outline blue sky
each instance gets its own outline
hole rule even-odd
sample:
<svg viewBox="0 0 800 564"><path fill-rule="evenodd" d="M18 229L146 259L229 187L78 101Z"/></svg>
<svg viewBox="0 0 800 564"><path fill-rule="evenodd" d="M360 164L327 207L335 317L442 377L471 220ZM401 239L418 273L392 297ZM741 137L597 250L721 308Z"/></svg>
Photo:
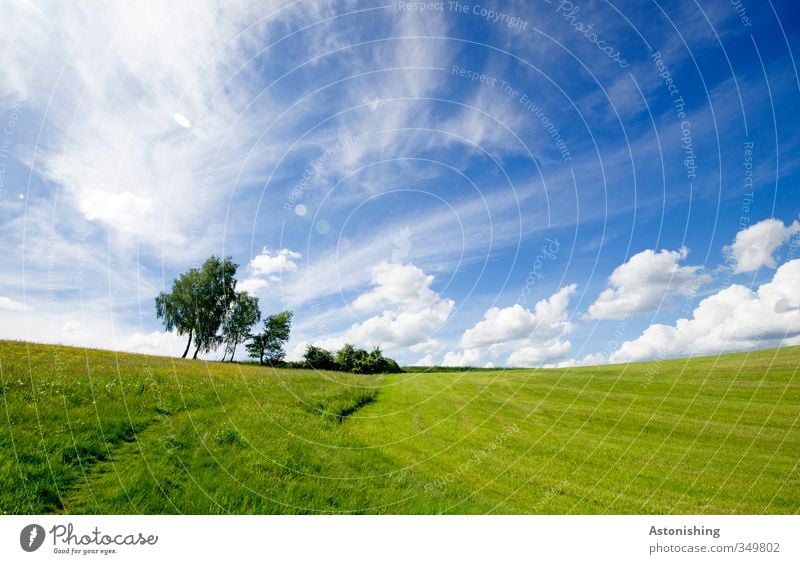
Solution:
<svg viewBox="0 0 800 564"><path fill-rule="evenodd" d="M229 255L239 264L239 286L259 296L264 312L292 309L296 318L288 357L298 358L307 343L336 348L345 342L382 347L402 363L537 366L631 361L800 344L798 141L798 7L791 2L624 3L547 1L478 3L206 2L149 5L17 3L7 9L0 46L1 201L0 337L179 355L183 339L162 331L152 301L176 276L212 254Z"/></svg>

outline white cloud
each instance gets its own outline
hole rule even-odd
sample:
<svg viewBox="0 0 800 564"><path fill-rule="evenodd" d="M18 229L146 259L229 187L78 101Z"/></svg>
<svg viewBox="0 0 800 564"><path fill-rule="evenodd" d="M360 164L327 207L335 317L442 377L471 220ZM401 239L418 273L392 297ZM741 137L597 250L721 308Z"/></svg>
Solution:
<svg viewBox="0 0 800 564"><path fill-rule="evenodd" d="M433 366L435 365L432 354L428 354L420 359L414 363L412 364L415 366Z"/></svg>
<svg viewBox="0 0 800 564"><path fill-rule="evenodd" d="M60 336L59 343L74 346L89 346L91 334L87 327L81 322L71 320L62 325Z"/></svg>
<svg viewBox="0 0 800 564"><path fill-rule="evenodd" d="M191 229L204 224L190 243L208 245L211 214L240 173L247 174L253 165L243 158L263 131L254 115L240 121L250 84L244 73L235 74L251 46L242 30L271 12L273 7L199 0L188 5L180 2L151 2L144 8L132 4L72 2L57 9L42 9L24 1L4 7L4 15L15 27L0 40L0 52L10 54L0 69L0 83L9 80L14 89L25 92L25 112L43 112L41 140L33 150L18 147L17 156L39 174L62 187L67 207L59 214L62 219L73 209L90 221L157 246L178 256L187 251ZM269 97L263 97L264 109L269 112Z"/></svg>
<svg viewBox="0 0 800 564"><path fill-rule="evenodd" d="M4 296L0 296L0 310L13 311L25 311L31 308L27 307L22 303L12 299Z"/></svg>
<svg viewBox="0 0 800 564"><path fill-rule="evenodd" d="M259 278L250 278L238 282L236 288L240 291L245 291L252 295L256 295L260 290L268 286L269 284L266 280Z"/></svg>
<svg viewBox="0 0 800 564"><path fill-rule="evenodd" d="M381 313L351 326L342 337L345 341L364 346L409 347L416 352L423 352L435 350L439 343L429 336L446 322L454 306L453 300L443 298L429 287L435 279L413 265L382 263L373 268L373 289L357 297L353 303L354 309L368 311L384 308Z"/></svg>
<svg viewBox="0 0 800 564"><path fill-rule="evenodd" d="M265 247L262 251L249 262L248 266L251 277L237 283L237 289L254 295L264 288L268 286L270 282L278 282L284 273L298 271L298 265L296 261L302 258L301 254L286 248L282 248L276 251L271 251Z"/></svg>
<svg viewBox="0 0 800 564"><path fill-rule="evenodd" d="M466 349L460 353L454 352L449 352L445 354L442 363L443 366L455 366L455 367L475 365L484 355L479 349Z"/></svg>
<svg viewBox="0 0 800 564"><path fill-rule="evenodd" d="M410 310L416 311L431 306L439 300L439 296L429 288L434 279L432 275L427 275L419 268L411 264L406 265L389 263L381 263L372 269L372 283L375 287L370 291L358 297L352 304L355 309L365 311L372 311L388 305L399 305Z"/></svg>
<svg viewBox="0 0 800 564"><path fill-rule="evenodd" d="M694 311L691 319L680 318L674 326L659 324L650 325L637 340L625 342L610 358L610 362L622 362L705 354L714 354L760 347L800 344L800 293L796 292L800 284L800 259L785 263L776 271L772 281L762 285L755 291L740 285L732 285L703 300Z"/></svg>
<svg viewBox="0 0 800 564"><path fill-rule="evenodd" d="M387 310L360 323L354 325L346 331L344 340L363 346L408 347L428 341L429 335L443 325L449 316L453 306L453 300L440 299L437 303L428 308L415 311L404 311L400 309Z"/></svg>
<svg viewBox="0 0 800 564"><path fill-rule="evenodd" d="M578 287L573 284L561 288L548 298L538 301L532 311L518 304L504 308L493 307L486 311L482 320L463 334L459 343L462 348L462 353L453 351L446 354L443 361L443 365L454 366L474 365L488 354L494 357L510 352L506 364L513 366L534 366L546 362L554 362L567 356L572 348L572 343L561 338L573 330L574 326L569 320L567 309L571 297Z"/></svg>
<svg viewBox="0 0 800 564"><path fill-rule="evenodd" d="M604 354L600 353L593 354L589 354L579 359L571 359L563 361L551 365L547 365L544 367L558 367L560 368L578 366L590 366L606 364L608 361Z"/></svg>
<svg viewBox="0 0 800 564"><path fill-rule="evenodd" d="M416 266L408 264L380 263L372 268L371 287L353 300L352 309L330 309L305 320L298 328L298 333L290 347L294 353L286 358L301 357L307 343L331 350L336 350L346 343L365 348L380 346L387 350L405 348L412 352L430 356L442 350L442 344L432 336L448 319L454 306L453 300L443 298L429 287L435 279ZM348 312L352 314L356 312L365 312L373 314L354 323L344 330L341 324ZM338 333L331 329L331 324L342 327Z"/></svg>
<svg viewBox="0 0 800 564"><path fill-rule="evenodd" d="M120 193L112 193L107 191L87 189L83 193L78 205L85 218L91 221L98 220L114 225L117 229L127 232L137 232L141 218L151 214L154 208L154 200L149 197L139 197L126 190Z"/></svg>
<svg viewBox="0 0 800 564"><path fill-rule="evenodd" d="M443 347L442 343L438 339L429 338L424 341L411 346L409 348L412 352L419 353L435 354L441 351Z"/></svg>
<svg viewBox="0 0 800 564"><path fill-rule="evenodd" d="M701 266L682 266L677 264L688 256L689 250L684 247L677 251L662 250L658 253L649 249L632 256L628 261L615 269L609 278L609 287L602 291L594 303L589 307L586 317L590 319L620 319L628 315L656 310L672 295L694 296L700 284L708 280L707 276L701 273Z"/></svg>
<svg viewBox="0 0 800 564"><path fill-rule="evenodd" d="M70 320L63 324L56 342L67 345L82 347L97 347L112 350L143 354L176 357L180 356L185 349L189 336L179 336L173 332L153 331L149 333L136 332L129 334L123 334L112 336L100 336L95 323L88 323L74 320ZM201 355L205 358L213 357L213 353ZM190 354L195 350L192 346Z"/></svg>
<svg viewBox="0 0 800 564"><path fill-rule="evenodd" d="M498 150L504 153L514 153L524 151L522 143L516 136L525 129L528 117L521 106L511 98L500 93L499 86L479 85L467 102L459 108L457 113L442 124L442 129L454 135L444 138L451 143L463 143L477 151L493 151ZM467 81L463 78L453 77L454 82Z"/></svg>
<svg viewBox="0 0 800 564"><path fill-rule="evenodd" d="M188 340L188 336L179 336L173 332L154 331L149 333L145 333L137 332L124 339L120 345L119 349L130 352L144 354L176 357L180 356L185 349ZM190 354L195 350L192 347Z"/></svg>
<svg viewBox="0 0 800 564"><path fill-rule="evenodd" d="M515 349L508 357L507 362L508 366L521 366L526 367L533 366L537 366L547 361L552 362L568 355L572 349L572 343L569 341L562 341L556 338L540 343L523 346Z"/></svg>
<svg viewBox="0 0 800 564"><path fill-rule="evenodd" d="M267 276L289 272L296 271L298 267L295 261L303 258L300 253L283 248L273 252L265 248L259 254L250 261L249 266L253 274L257 276Z"/></svg>
<svg viewBox="0 0 800 564"><path fill-rule="evenodd" d="M303 338L294 338L286 348L286 355L285 360L295 362L303 360L305 351L308 344L307 340Z"/></svg>
<svg viewBox="0 0 800 564"><path fill-rule="evenodd" d="M577 286L573 284L562 288L548 298L537 302L532 312L518 304L504 308L493 307L486 311L483 319L461 336L460 345L466 349L489 347L495 353L515 348L522 342L539 342L556 338L572 330L573 326L569 321L567 310L570 298L576 290Z"/></svg>
<svg viewBox="0 0 800 564"><path fill-rule="evenodd" d="M776 267L775 251L795 233L800 231L800 223L795 220L792 224L785 226L782 221L775 219L766 219L738 232L733 243L723 249L729 260L733 262L734 273L752 272L762 267L772 268Z"/></svg>

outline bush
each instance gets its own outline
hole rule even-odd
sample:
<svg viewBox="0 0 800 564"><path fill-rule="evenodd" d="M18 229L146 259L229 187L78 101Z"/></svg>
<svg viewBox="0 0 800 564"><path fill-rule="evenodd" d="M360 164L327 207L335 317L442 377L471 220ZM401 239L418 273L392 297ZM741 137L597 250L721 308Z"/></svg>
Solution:
<svg viewBox="0 0 800 564"><path fill-rule="evenodd" d="M321 370L336 370L336 365L333 354L329 351L320 347L316 347L312 345L308 345L304 355L304 360L306 367Z"/></svg>
<svg viewBox="0 0 800 564"><path fill-rule="evenodd" d="M382 352L379 347L375 347L372 352L368 353L363 349L355 348L351 345L347 344L337 353L336 358L339 369L361 374L395 373L402 372L399 366L394 360L384 357Z"/></svg>
<svg viewBox="0 0 800 564"><path fill-rule="evenodd" d="M350 344L345 344L335 355L331 352L322 348L308 345L304 357L304 364L306 368L325 370L333 370L363 374L396 373L403 371L393 359L385 357L379 347L374 348L369 354L365 349L357 348Z"/></svg>

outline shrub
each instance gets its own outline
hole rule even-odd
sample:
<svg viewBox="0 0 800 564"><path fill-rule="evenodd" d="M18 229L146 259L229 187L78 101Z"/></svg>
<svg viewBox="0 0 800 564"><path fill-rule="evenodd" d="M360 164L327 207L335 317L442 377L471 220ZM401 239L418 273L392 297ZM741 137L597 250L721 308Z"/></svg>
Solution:
<svg viewBox="0 0 800 564"><path fill-rule="evenodd" d="M333 354L329 351L320 347L316 347L312 345L308 345L304 355L304 360L306 367L321 370L336 370L336 365Z"/></svg>
<svg viewBox="0 0 800 564"><path fill-rule="evenodd" d="M304 364L306 368L325 370L333 370L365 374L396 373L403 371L394 360L384 356L380 348L376 346L369 354L365 349L357 348L350 344L345 344L335 354L325 349L311 345L307 346L304 356Z"/></svg>

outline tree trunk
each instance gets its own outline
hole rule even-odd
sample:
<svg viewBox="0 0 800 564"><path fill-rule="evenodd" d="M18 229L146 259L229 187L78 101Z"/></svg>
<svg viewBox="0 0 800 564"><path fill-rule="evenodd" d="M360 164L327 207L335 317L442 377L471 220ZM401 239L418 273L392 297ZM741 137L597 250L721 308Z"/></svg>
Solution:
<svg viewBox="0 0 800 564"><path fill-rule="evenodd" d="M263 348L260 354L260 364L263 365L264 365L264 351Z"/></svg>
<svg viewBox="0 0 800 564"><path fill-rule="evenodd" d="M229 362L233 362L234 360L235 353L236 347L236 343L234 343L233 348Z"/></svg>
<svg viewBox="0 0 800 564"><path fill-rule="evenodd" d="M193 330L190 330L189 335L189 339L187 343L186 347L181 358L186 358L187 355L190 347L193 334Z"/></svg>
<svg viewBox="0 0 800 564"><path fill-rule="evenodd" d="M192 358L195 360L197 359L197 356L199 351L200 345L198 344L196 348Z"/></svg>
<svg viewBox="0 0 800 564"><path fill-rule="evenodd" d="M224 362L227 355L228 350L227 345L224 349L223 356L221 360L221 362Z"/></svg>

